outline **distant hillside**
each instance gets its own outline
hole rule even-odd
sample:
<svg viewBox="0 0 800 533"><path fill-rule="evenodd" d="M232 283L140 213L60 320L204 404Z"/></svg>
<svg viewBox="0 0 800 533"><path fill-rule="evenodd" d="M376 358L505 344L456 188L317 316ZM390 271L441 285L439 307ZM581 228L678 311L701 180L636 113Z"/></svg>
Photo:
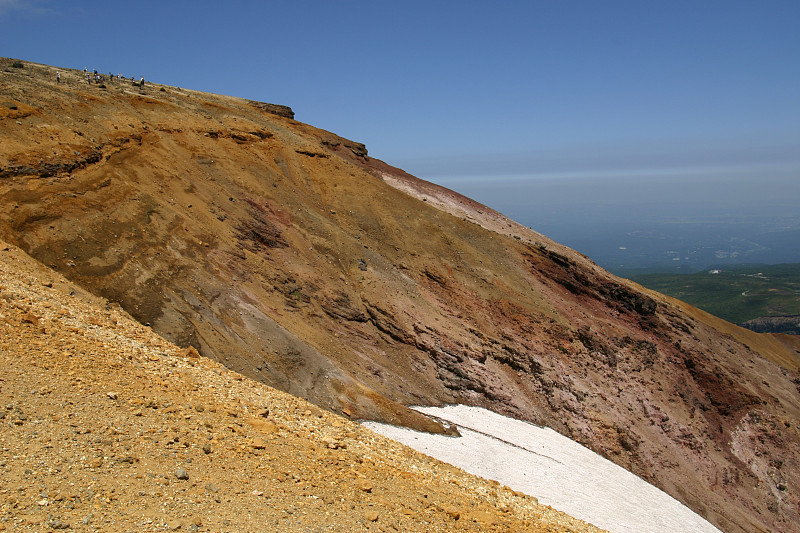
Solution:
<svg viewBox="0 0 800 533"><path fill-rule="evenodd" d="M732 266L709 270L693 274L651 274L633 277L634 281L649 288L682 300L733 323L746 323L755 319L800 314L800 263L793 264Z"/></svg>
<svg viewBox="0 0 800 533"><path fill-rule="evenodd" d="M370 419L442 432L445 427L406 406L456 404L478 406L551 428L583 444L674 496L726 532L799 531L800 485L800 395L800 341L748 331L684 303L613 276L582 255L470 199L414 177L370 156L365 145L297 121L288 108L153 83L88 83L82 71L63 69L57 84L55 67L0 59L0 237L89 292L106 299L181 348L191 348L237 372L354 419Z"/></svg>

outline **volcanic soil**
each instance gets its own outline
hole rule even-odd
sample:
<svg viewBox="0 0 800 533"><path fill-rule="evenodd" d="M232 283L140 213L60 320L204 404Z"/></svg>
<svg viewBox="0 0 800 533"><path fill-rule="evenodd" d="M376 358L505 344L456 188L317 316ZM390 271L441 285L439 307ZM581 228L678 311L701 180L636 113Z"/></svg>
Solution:
<svg viewBox="0 0 800 533"><path fill-rule="evenodd" d="M132 319L116 305L90 295L29 258L17 248L0 242L0 393L0 531L266 531L586 531L600 531L498 484L472 476L378 435L349 420L237 374L193 351L176 347Z"/></svg>

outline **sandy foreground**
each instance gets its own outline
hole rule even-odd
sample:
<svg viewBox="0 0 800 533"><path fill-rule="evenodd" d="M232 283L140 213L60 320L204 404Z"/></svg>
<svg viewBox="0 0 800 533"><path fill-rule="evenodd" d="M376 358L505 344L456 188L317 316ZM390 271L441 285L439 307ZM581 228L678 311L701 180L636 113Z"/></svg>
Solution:
<svg viewBox="0 0 800 533"><path fill-rule="evenodd" d="M419 411L458 426L461 438L428 434L386 424L367 422L366 426L426 454L488 479L493 479L516 490L537 497L541 503L549 505L615 533L631 533L720 532L713 525L667 494L590 450L550 429L506 417L481 408L455 405L440 408L430 407L415 407Z"/></svg>

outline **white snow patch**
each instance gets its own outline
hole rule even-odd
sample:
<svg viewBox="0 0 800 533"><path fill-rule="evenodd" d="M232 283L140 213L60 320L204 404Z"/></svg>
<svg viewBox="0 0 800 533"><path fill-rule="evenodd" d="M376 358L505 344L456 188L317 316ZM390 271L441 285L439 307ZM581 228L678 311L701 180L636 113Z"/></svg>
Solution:
<svg viewBox="0 0 800 533"><path fill-rule="evenodd" d="M458 426L461 437L450 437L419 432L405 428L374 422L365 422L364 426L433 457L485 478L495 480L513 489L538 498L541 504L549 505L570 515L615 533L665 532L719 533L718 529L672 497L610 461L553 430L503 416L481 408L456 405L443 407L414 407L418 411Z"/></svg>

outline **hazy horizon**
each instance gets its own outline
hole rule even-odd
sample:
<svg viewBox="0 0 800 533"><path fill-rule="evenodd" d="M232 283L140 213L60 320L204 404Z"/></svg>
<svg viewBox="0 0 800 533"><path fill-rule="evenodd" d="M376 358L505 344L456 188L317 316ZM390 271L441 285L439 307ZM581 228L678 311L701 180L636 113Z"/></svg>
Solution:
<svg viewBox="0 0 800 533"><path fill-rule="evenodd" d="M520 223L585 254L607 269L622 274L640 270L678 271L689 272L729 264L800 262L800 189L795 173L780 174L754 179L748 176L728 176L709 173L705 175L664 176L580 177L515 176L480 179L450 177L432 180L492 207Z"/></svg>

